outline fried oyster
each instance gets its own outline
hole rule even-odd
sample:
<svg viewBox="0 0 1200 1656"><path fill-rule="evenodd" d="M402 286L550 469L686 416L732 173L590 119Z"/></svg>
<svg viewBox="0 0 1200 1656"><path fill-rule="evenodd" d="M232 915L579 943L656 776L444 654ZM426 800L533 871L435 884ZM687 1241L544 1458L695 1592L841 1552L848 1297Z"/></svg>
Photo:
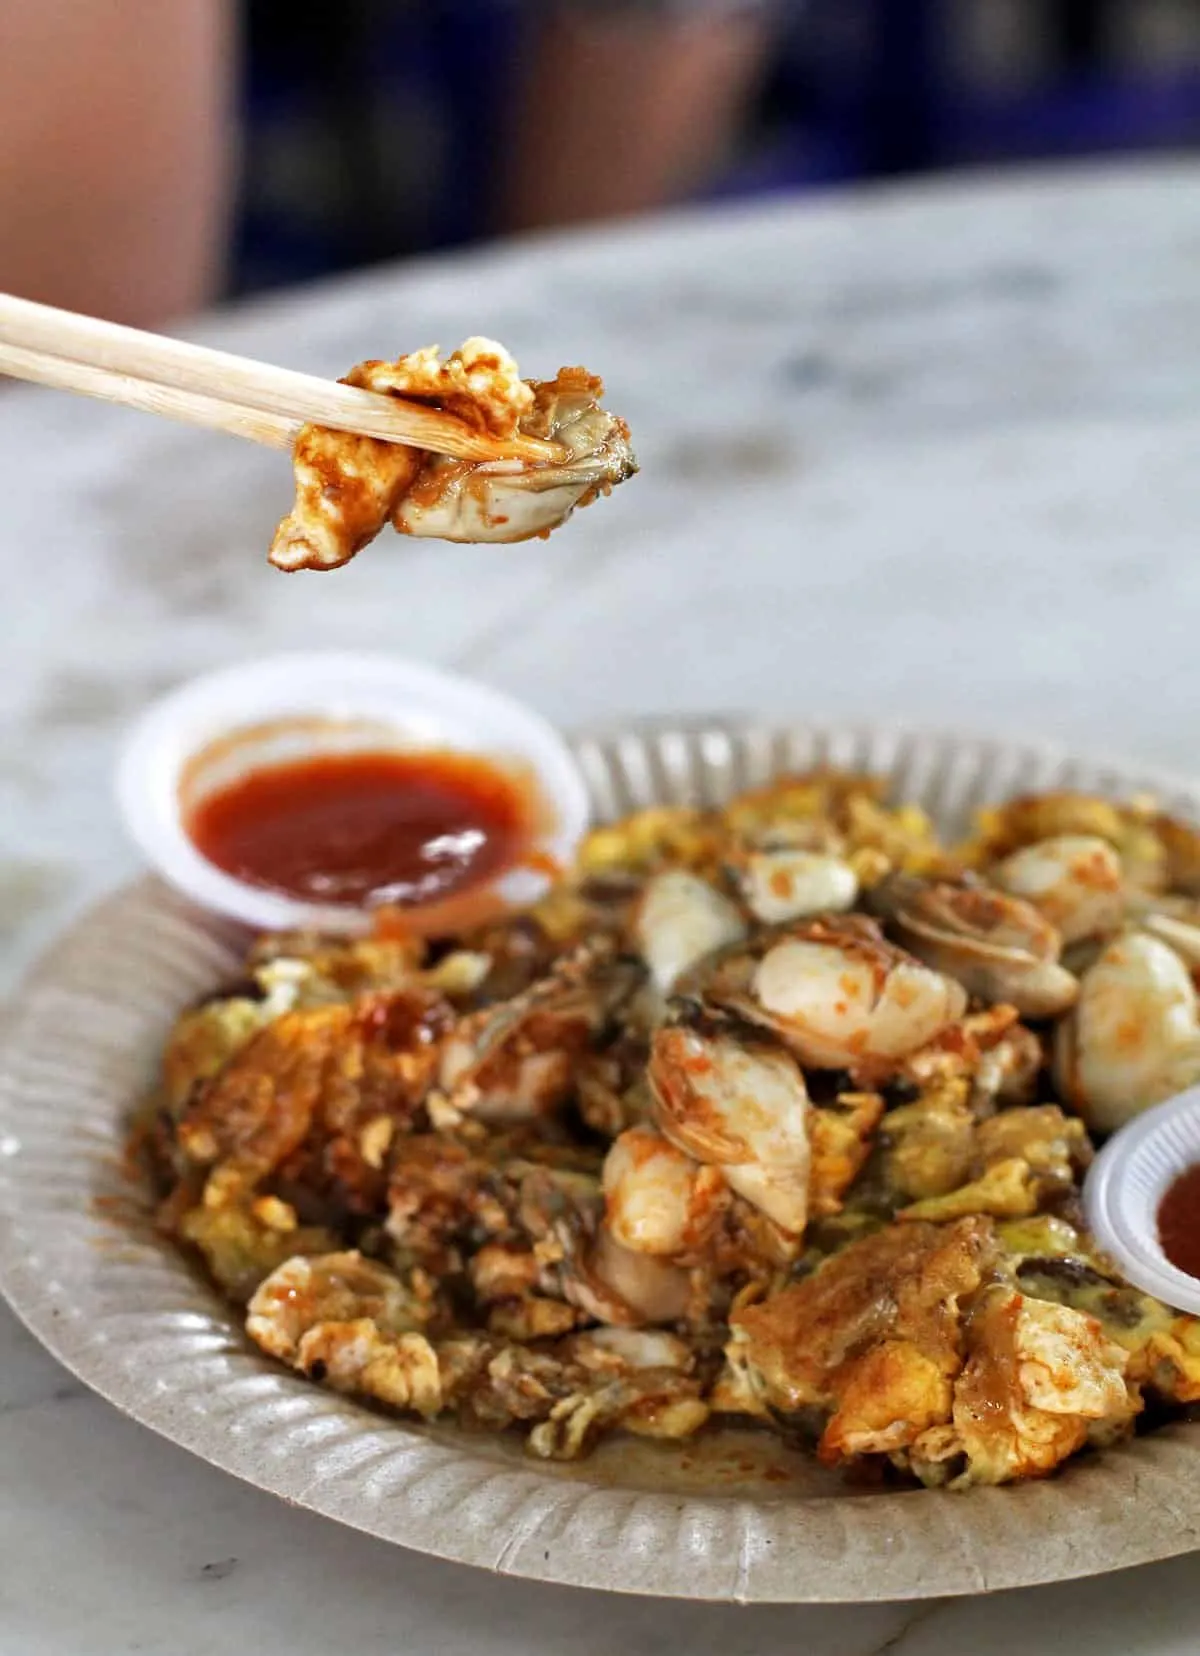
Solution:
<svg viewBox="0 0 1200 1656"><path fill-rule="evenodd" d="M295 503L275 533L269 557L280 570L331 569L346 563L390 523L400 534L458 542L513 542L547 535L577 508L589 504L637 471L626 424L600 407L604 384L584 368L562 368L553 381L522 381L513 357L495 341L473 337L443 361L436 348L421 349L391 361L370 360L353 367L342 383L454 416L467 431L496 441L498 458L458 459L405 445L310 424L301 429L294 446ZM503 445L517 438L542 440L546 459L506 458Z"/></svg>
<svg viewBox="0 0 1200 1656"><path fill-rule="evenodd" d="M250 953L242 980L182 1014L168 1043L148 1142L166 1231L200 1258L265 1353L316 1381L397 1411L521 1433L534 1456L574 1459L614 1430L681 1440L723 1420L757 1425L813 1447L824 1463L955 1489L1046 1475L1080 1450L1110 1446L1147 1418L1200 1401L1200 1324L1129 1287L1079 1227L1078 1185L1100 1133L1199 1073L1200 839L1151 806L1047 794L989 812L970 842L947 849L924 816L865 777L820 772L783 778L717 809L657 808L592 831L572 872L533 910L456 940L265 938Z"/></svg>

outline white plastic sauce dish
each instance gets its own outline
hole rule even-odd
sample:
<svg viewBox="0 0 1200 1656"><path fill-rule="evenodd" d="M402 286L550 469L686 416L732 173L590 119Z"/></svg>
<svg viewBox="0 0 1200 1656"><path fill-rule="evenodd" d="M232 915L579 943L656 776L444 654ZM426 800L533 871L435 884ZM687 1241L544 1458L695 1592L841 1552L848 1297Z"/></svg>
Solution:
<svg viewBox="0 0 1200 1656"><path fill-rule="evenodd" d="M524 779L534 805L527 857L482 886L462 893L479 916L527 905L544 892L555 868L569 866L588 822L587 788L566 742L544 717L506 696L472 680L391 656L333 652L285 654L224 670L188 682L149 708L130 731L118 763L118 805L129 833L158 874L197 905L260 930L309 930L343 935L369 932L375 920L369 907L312 901L228 873L203 854L189 833L189 817L207 797L268 766L331 754L397 752L449 752L481 758ZM403 919L416 931L433 931L454 905L454 899L430 909L406 908Z"/></svg>
<svg viewBox="0 0 1200 1656"><path fill-rule="evenodd" d="M1200 1280L1172 1264L1160 1241L1158 1217L1161 1202L1176 1179L1200 1162L1200 1087L1189 1089L1137 1116L1109 1139L1088 1171L1082 1194L1088 1229L1132 1284L1178 1310L1200 1315Z"/></svg>

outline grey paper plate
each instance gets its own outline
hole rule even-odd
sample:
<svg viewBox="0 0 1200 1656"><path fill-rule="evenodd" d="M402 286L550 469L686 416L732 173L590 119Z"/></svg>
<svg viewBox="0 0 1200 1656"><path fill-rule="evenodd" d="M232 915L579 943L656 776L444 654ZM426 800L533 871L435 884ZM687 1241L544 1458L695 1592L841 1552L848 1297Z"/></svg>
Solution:
<svg viewBox="0 0 1200 1656"><path fill-rule="evenodd" d="M1200 1428L1180 1425L1077 1464L1045 1483L956 1495L924 1491L856 1495L801 1456L784 1457L766 1436L732 1432L680 1448L616 1442L577 1468L533 1464L512 1444L384 1419L277 1369L247 1346L229 1312L150 1229L119 1166L124 1122L153 1075L158 1049L178 1009L235 969L239 939L226 927L189 909L157 882L142 881L104 901L52 949L14 1000L0 1056L0 1288L30 1329L75 1374L139 1422L256 1486L390 1542L516 1576L603 1589L719 1600L810 1602L918 1598L1062 1580L1167 1557L1200 1545ZM646 724L577 744L599 817L658 801L716 801L779 770L825 760L887 774L953 832L979 803L1032 787L1079 786L1107 793L1151 789L1182 814L1200 815L1200 789L1161 774L1067 758L1040 748L941 736L719 720L701 725Z"/></svg>

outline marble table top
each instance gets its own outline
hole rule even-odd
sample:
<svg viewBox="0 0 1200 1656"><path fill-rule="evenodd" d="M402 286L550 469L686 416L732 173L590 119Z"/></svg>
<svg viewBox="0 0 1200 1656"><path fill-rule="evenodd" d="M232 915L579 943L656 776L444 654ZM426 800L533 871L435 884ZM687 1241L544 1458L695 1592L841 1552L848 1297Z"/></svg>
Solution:
<svg viewBox="0 0 1200 1656"><path fill-rule="evenodd" d="M224 347L327 374L369 356L485 331L509 343L530 373L581 360L602 373L635 434L643 475L545 545L492 550L383 542L335 577L280 577L263 554L289 485L278 455L51 393L0 393L0 988L83 905L136 867L111 805L110 776L120 729L143 703L187 674L282 647L384 647L476 673L573 726L634 712L774 709L1050 736L1191 768L1189 709L1200 696L1200 464L1200 169L1181 164L1078 172L672 216L618 232L533 240L460 258L380 271L207 318L194 334ZM592 1653L659 1651L837 1656L1044 1653L1085 1644L1099 1656L1162 1656L1194 1649L1200 1578L1190 1558L1090 1582L948 1603L811 1610L706 1608L537 1588L410 1556L280 1505L194 1461L87 1395L0 1310L0 1648L27 1656L325 1652Z"/></svg>

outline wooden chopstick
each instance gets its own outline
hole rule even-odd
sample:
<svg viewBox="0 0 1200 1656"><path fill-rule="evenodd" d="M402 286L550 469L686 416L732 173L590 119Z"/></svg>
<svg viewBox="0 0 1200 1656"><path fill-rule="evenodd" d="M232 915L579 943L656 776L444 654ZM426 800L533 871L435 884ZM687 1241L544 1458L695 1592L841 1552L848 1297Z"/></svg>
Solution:
<svg viewBox="0 0 1200 1656"><path fill-rule="evenodd" d="M0 373L33 383L74 392L209 429L223 431L284 450L292 449L301 424L271 414L111 371L0 343Z"/></svg>
<svg viewBox="0 0 1200 1656"><path fill-rule="evenodd" d="M500 440L474 431L451 415L398 399L174 339L0 294L0 372L218 429L277 447L290 447L300 426L308 422L471 460L521 459L542 463L562 460L562 451L554 444L524 435Z"/></svg>

